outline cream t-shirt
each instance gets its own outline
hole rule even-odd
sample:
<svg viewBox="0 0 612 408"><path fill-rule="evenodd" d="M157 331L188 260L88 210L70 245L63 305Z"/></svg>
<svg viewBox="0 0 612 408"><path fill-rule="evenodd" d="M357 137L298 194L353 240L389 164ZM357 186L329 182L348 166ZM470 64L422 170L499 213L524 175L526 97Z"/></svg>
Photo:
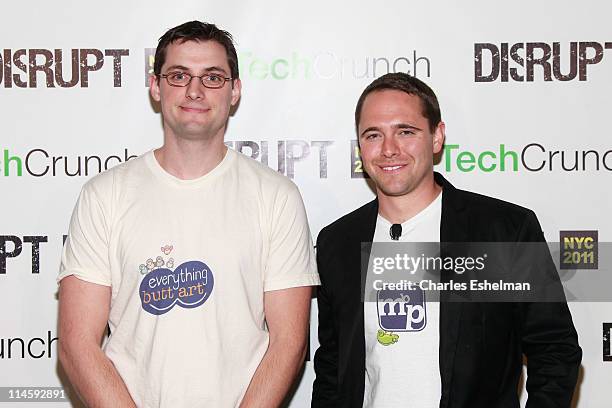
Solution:
<svg viewBox="0 0 612 408"><path fill-rule="evenodd" d="M116 367L138 407L235 407L239 404L267 348L269 336L264 319L264 291L319 284L312 241L302 200L297 187L287 178L254 160L228 149L223 161L205 176L192 180L181 180L165 172L157 162L152 151L94 177L83 187L71 220L68 238L63 253L58 281L71 274L80 279L113 288L109 321L111 334L102 348Z"/></svg>

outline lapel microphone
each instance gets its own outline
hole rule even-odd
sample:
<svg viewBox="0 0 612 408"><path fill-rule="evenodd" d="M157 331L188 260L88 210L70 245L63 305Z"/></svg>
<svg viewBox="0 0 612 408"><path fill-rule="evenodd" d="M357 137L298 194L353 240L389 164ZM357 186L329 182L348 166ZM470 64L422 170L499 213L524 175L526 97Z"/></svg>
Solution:
<svg viewBox="0 0 612 408"><path fill-rule="evenodd" d="M402 234L402 225L400 224L393 224L390 228L390 236L392 240L399 240Z"/></svg>

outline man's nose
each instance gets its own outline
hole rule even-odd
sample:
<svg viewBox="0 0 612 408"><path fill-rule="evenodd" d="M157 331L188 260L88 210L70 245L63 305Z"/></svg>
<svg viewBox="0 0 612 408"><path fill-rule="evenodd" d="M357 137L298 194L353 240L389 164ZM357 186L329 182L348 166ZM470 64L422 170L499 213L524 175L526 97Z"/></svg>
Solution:
<svg viewBox="0 0 612 408"><path fill-rule="evenodd" d="M399 154L399 146L396 139L393 135L383 135L383 140L381 152L382 152L383 156L388 157L393 157Z"/></svg>
<svg viewBox="0 0 612 408"><path fill-rule="evenodd" d="M206 89L202 83L201 78L196 77L192 77L191 81L187 86L186 95L188 99L196 100L203 99L205 96Z"/></svg>

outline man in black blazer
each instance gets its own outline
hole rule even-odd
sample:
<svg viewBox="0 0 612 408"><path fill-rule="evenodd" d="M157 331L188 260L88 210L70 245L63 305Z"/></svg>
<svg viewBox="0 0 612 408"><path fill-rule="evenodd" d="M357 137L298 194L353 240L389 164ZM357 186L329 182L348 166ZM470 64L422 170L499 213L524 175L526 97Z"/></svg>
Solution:
<svg viewBox="0 0 612 408"><path fill-rule="evenodd" d="M544 242L544 237L535 214L531 210L503 201L457 189L433 170L433 155L441 151L444 141L444 128L436 96L425 83L406 74L394 73L378 78L364 90L357 105L355 117L363 165L376 187L376 199L327 226L320 232L317 242L317 261L322 284L317 293L320 346L314 357L316 376L313 388L312 407L352 408L366 406L384 407L368 395L364 401L365 384L371 373L366 373L367 360L362 293L362 242L372 242L379 222L402 224L418 217L438 200L442 208L438 213L440 242ZM428 405L444 408L493 408L520 407L517 391L524 355L527 361L527 408L570 407L582 354L567 304L562 302L439 302L439 315L428 315L428 323L435 321L437 344L431 344L439 363L432 361L429 368L440 379ZM369 393L375 393L378 388L389 390L379 383L371 383ZM424 372L410 373L409 381L419 381ZM409 396L401 396L405 404L392 407L413 406ZM406 354L398 354L397 364L406 363ZM410 337L402 335L399 342L410 342ZM391 369L382 365L376 371ZM401 385L396 392L402 395Z"/></svg>

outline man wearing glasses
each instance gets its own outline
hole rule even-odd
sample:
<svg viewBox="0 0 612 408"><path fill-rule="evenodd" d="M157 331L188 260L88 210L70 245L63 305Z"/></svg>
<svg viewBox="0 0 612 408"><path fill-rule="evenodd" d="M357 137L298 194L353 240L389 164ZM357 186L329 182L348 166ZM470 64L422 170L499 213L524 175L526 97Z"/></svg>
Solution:
<svg viewBox="0 0 612 408"><path fill-rule="evenodd" d="M71 221L58 279L60 283L59 344L61 363L82 399L90 406L195 407L275 407L281 403L303 363L306 349L311 286L319 284L304 206L296 186L285 177L255 161L226 148L223 139L231 109L239 102L241 88L236 51L230 34L213 25L194 21L173 28L160 38L150 83L151 97L161 105L164 135L163 146L91 179L82 190ZM108 322L111 334L99 348Z"/></svg>

